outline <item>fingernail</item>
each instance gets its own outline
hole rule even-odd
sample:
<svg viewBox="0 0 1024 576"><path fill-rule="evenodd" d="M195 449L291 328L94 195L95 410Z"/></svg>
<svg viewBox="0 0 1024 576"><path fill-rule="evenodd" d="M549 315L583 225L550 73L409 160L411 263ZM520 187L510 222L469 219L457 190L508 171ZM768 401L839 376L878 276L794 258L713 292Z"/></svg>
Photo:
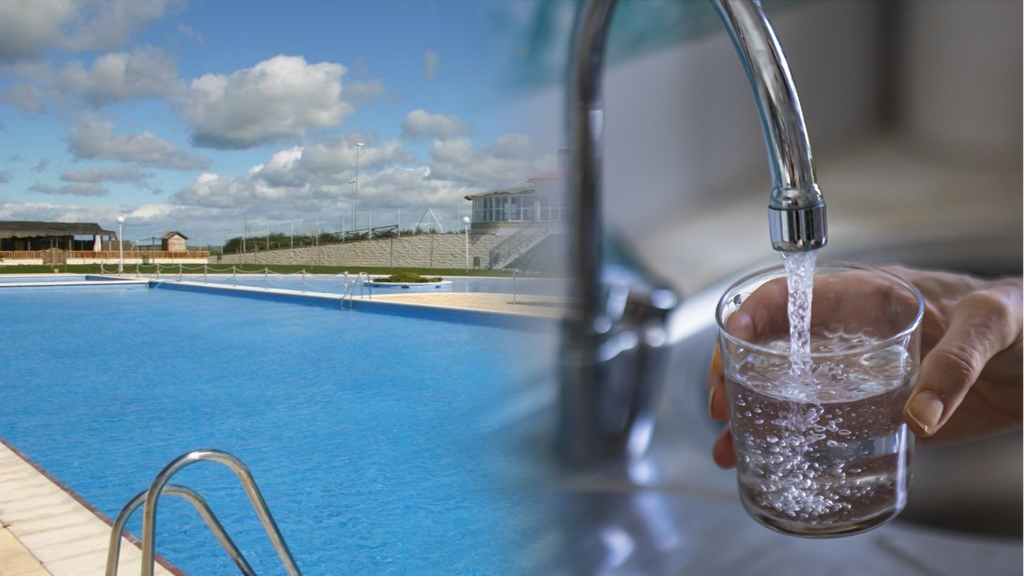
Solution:
<svg viewBox="0 0 1024 576"><path fill-rule="evenodd" d="M714 414L713 408L718 386L717 385L712 387L709 396L709 405L708 403L709 414Z"/></svg>
<svg viewBox="0 0 1024 576"><path fill-rule="evenodd" d="M914 396L907 405L906 412L909 417L923 430L928 434L932 433L942 416L944 408L943 402L939 397L932 393L927 391L922 391Z"/></svg>

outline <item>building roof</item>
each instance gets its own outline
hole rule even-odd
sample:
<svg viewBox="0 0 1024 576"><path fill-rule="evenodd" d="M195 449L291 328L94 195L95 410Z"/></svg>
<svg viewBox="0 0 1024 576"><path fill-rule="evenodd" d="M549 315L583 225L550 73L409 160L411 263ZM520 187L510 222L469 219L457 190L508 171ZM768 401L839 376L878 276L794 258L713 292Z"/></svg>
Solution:
<svg viewBox="0 0 1024 576"><path fill-rule="evenodd" d="M79 222L70 223L64 222L9 221L0 221L0 238L24 238L58 236L73 236L84 235L116 237L116 232L102 229L98 224Z"/></svg>
<svg viewBox="0 0 1024 576"><path fill-rule="evenodd" d="M184 239L188 240L188 237L182 233L174 230L170 230L163 235L162 239L166 240L171 238L175 236L179 236Z"/></svg>
<svg viewBox="0 0 1024 576"><path fill-rule="evenodd" d="M533 194L536 190L532 187L518 187L516 188L505 189L473 194L465 196L465 200L475 200L473 199L503 195L514 195Z"/></svg>

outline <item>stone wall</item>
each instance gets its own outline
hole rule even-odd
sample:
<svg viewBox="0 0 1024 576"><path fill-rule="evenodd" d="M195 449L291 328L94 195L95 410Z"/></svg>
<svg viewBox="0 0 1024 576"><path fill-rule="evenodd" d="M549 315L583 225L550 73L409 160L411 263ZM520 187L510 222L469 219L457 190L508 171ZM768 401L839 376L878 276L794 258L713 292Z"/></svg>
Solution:
<svg viewBox="0 0 1024 576"><path fill-rule="evenodd" d="M461 234L425 234L320 246L225 255L217 262L227 264L251 263L260 264L280 264L367 267L434 268L461 269L466 267L466 238ZM487 268L490 250L507 237L488 234L477 234L469 233L469 261L472 268L474 257L479 257L480 268Z"/></svg>

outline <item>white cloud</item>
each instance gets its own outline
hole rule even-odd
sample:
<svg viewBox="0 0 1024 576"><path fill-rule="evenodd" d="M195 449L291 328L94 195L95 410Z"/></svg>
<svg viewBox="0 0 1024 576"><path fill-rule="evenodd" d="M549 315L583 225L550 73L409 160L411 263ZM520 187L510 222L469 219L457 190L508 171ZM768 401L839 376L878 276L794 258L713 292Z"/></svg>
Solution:
<svg viewBox="0 0 1024 576"><path fill-rule="evenodd" d="M0 0L0 61L10 61L35 57L43 49L53 47L75 51L105 49L123 44L134 34L152 22L162 17L171 5L180 4L179 0Z"/></svg>
<svg viewBox="0 0 1024 576"><path fill-rule="evenodd" d="M274 141L302 137L307 130L328 128L339 125L354 110L354 106L343 99L341 79L346 70L342 65L328 62L309 64L300 56L279 55L259 63L251 68L239 70L227 75L208 74L192 81L182 105L182 114L191 126L193 142L199 146L228 149L247 148Z"/></svg>
<svg viewBox="0 0 1024 576"><path fill-rule="evenodd" d="M67 171L61 174L60 179L67 182L88 183L98 183L107 181L118 182L139 182L146 179L149 175L142 172L135 166L122 166L120 167L96 167L83 170L77 170Z"/></svg>
<svg viewBox="0 0 1024 576"><path fill-rule="evenodd" d="M432 50L427 50L425 54L424 63L424 75L428 80L434 77L438 69L440 63L439 60L439 54Z"/></svg>
<svg viewBox="0 0 1024 576"><path fill-rule="evenodd" d="M8 104L33 112L39 112L43 111L44 107L41 100L41 94L38 88L31 84L15 84L0 92L0 100Z"/></svg>
<svg viewBox="0 0 1024 576"><path fill-rule="evenodd" d="M350 172L354 171L356 163L356 146L348 140L335 140L331 142L311 145L304 148L302 168L314 173L339 175L347 178ZM415 156L405 150L398 141L390 140L377 145L368 142L358 153L359 166L364 175L369 171L384 165L415 161Z"/></svg>
<svg viewBox="0 0 1024 576"><path fill-rule="evenodd" d="M106 159L137 163L141 165L176 170L198 170L208 167L209 160L190 152L181 150L178 146L149 132L137 134L115 134L110 121L94 120L86 120L75 126L68 138L70 151L77 159Z"/></svg>
<svg viewBox="0 0 1024 576"><path fill-rule="evenodd" d="M456 136L466 136L472 132L472 126L464 122L456 116L447 116L439 113L431 114L421 109L417 109L408 114L402 124L402 136L413 140L420 139L433 138L444 139Z"/></svg>
<svg viewBox="0 0 1024 576"><path fill-rule="evenodd" d="M96 197L109 195L109 191L102 184L93 182L91 183L74 183L62 186L58 188L51 186L42 184L38 184L28 187L29 191L47 195L79 196L90 197Z"/></svg>
<svg viewBox="0 0 1024 576"><path fill-rule="evenodd" d="M520 134L505 134L500 136L490 145L482 149L475 147L471 140L460 137L434 141L430 148L432 178L460 182L474 183L488 188L522 184L536 169L536 147L528 137Z"/></svg>
<svg viewBox="0 0 1024 576"><path fill-rule="evenodd" d="M394 167L382 171L365 180L360 189L361 204L365 202L368 208L375 206L384 209L400 209L411 210L411 214L417 214L429 207L447 207L460 202L465 195L484 191L484 188L470 184L435 179L431 178L431 169L425 165L411 168Z"/></svg>
<svg viewBox="0 0 1024 576"><path fill-rule="evenodd" d="M80 62L72 62L64 66L55 80L56 86L76 93L96 107L113 101L146 98L174 99L183 89L183 84L178 77L176 61L158 49L144 46L129 53L122 52L105 54L96 59L87 70Z"/></svg>
<svg viewBox="0 0 1024 576"><path fill-rule="evenodd" d="M224 231L229 220L233 222L235 214L224 211L165 204L145 204L133 207L94 205L75 205L64 202L59 204L48 202L25 202L11 203L0 196L0 219L7 220L69 222L95 222L109 230L117 230L116 216L126 216L126 222L124 227L125 237L131 239L148 238L153 235L159 235L167 230L174 229L182 231L198 242L202 231ZM219 237L207 232L203 243L219 242Z"/></svg>
<svg viewBox="0 0 1024 576"><path fill-rule="evenodd" d="M457 137L435 141L430 149L430 163L424 163L402 147L399 141L374 142L365 135L358 137L367 143L360 153L360 180L359 197L360 225L368 225L370 211L376 225L397 223L400 210L402 222L407 226L430 206L445 220L457 205L464 205L464 196L506 186L521 185L545 163L550 164L554 156L538 157L532 140L520 134L504 134L485 147L477 147L469 138ZM353 191L350 181L354 177L356 137L350 136L325 143L281 149L240 176L209 173L198 175L193 182L170 195L169 202L184 208L220 213L230 220L241 219L241 214L248 214L251 220L263 222L272 229L280 223L308 220L314 215L329 229L340 229L342 219L350 226Z"/></svg>
<svg viewBox="0 0 1024 576"><path fill-rule="evenodd" d="M249 172L249 178L259 178L274 186L302 186L307 181L309 174L302 171L299 166L303 159L304 151L303 147L294 147L274 153L267 162L253 167Z"/></svg>
<svg viewBox="0 0 1024 576"><path fill-rule="evenodd" d="M203 172L192 183L172 195L171 200L177 204L222 208L237 206L270 206L280 201L280 208L295 209L300 205L314 213L330 206L337 197L350 194L349 181L355 176L356 158L356 145L345 138L329 142L302 147L297 146L276 152L265 162L252 167L244 178ZM364 185L370 178L370 172L391 164L415 161L415 157L409 153L396 141L387 141L378 145L366 144L359 154L360 180Z"/></svg>
<svg viewBox="0 0 1024 576"><path fill-rule="evenodd" d="M61 27L73 18L77 7L73 3L60 0L39 0L31 2L19 2L15 0L4 0L0 5L0 60L11 60L32 57L43 47L58 44L62 37Z"/></svg>
<svg viewBox="0 0 1024 576"><path fill-rule="evenodd" d="M206 173L196 178L192 183L174 193L169 200L176 205L200 209L219 210L236 214L247 211L253 219L276 221L308 219L311 214L334 222L332 228L340 228L338 223L343 218L349 221L353 188L348 183L319 185L309 182L274 183L260 177L243 178ZM392 166L362 177L359 195L360 215L372 212L390 214L373 218L377 224L388 224L396 222L378 218L395 218L398 210L403 210L406 218L413 218L427 207L448 207L460 202L465 195L484 191L484 188L430 178L430 170L427 166L409 167Z"/></svg>
<svg viewBox="0 0 1024 576"><path fill-rule="evenodd" d="M537 151L537 147L529 137L522 134L514 133L507 133L501 135L487 148L487 152L498 158L519 160L533 157Z"/></svg>
<svg viewBox="0 0 1024 576"><path fill-rule="evenodd" d="M180 205L185 205L214 208L220 208L243 207L249 204L254 195L255 188L251 180L219 175L211 173L203 173L196 177L195 181L172 195L172 201Z"/></svg>

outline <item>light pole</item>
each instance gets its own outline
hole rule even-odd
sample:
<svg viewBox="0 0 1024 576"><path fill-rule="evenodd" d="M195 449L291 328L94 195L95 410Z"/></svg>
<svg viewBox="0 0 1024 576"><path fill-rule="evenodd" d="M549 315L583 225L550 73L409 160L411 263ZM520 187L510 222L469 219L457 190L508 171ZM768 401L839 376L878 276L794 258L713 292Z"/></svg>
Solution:
<svg viewBox="0 0 1024 576"><path fill-rule="evenodd" d="M468 235L470 222L470 218L467 216L465 216L461 219L464 225L465 237L465 258L466 268L467 272L470 268L469 251L469 242Z"/></svg>
<svg viewBox="0 0 1024 576"><path fill-rule="evenodd" d="M119 256L118 273L119 275L123 274L124 257L123 252L123 225L125 221L124 216L118 216L116 219L119 229L118 236Z"/></svg>
<svg viewBox="0 0 1024 576"><path fill-rule="evenodd" d="M352 185L353 201L353 206L354 206L356 194L357 194L356 189L356 185L357 179L353 179L348 182ZM357 227L357 224L354 217L355 215L355 209L353 208L352 232L356 232L355 231Z"/></svg>
<svg viewBox="0 0 1024 576"><path fill-rule="evenodd" d="M353 222L354 230L358 228L358 203L359 181L359 165L360 151L364 144L361 141L356 144L356 164L355 177L353 181L354 185L353 216Z"/></svg>

